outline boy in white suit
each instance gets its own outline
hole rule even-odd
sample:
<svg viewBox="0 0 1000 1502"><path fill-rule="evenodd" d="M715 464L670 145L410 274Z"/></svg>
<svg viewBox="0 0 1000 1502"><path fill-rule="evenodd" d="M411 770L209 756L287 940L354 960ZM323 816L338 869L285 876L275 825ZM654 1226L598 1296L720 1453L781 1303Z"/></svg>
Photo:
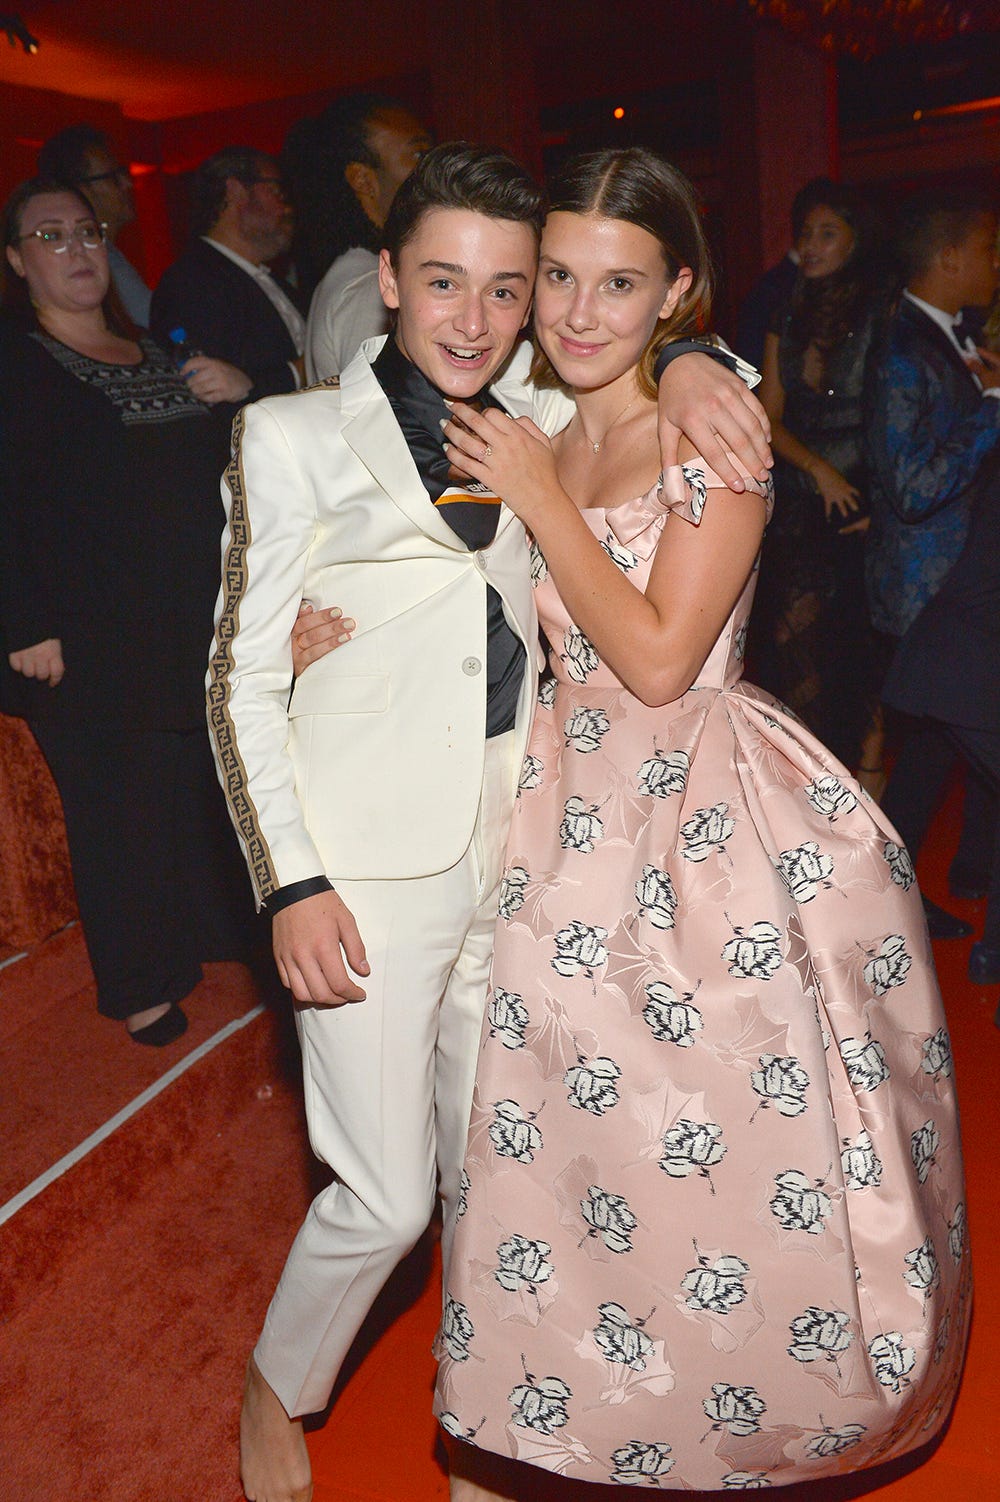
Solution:
<svg viewBox="0 0 1000 1502"><path fill-rule="evenodd" d="M507 828L530 721L539 651L524 531L498 499L449 471L439 435L447 399L480 399L557 432L572 412L563 396L526 386L527 351L507 364L531 305L543 204L538 190L511 158L471 146L443 146L430 151L397 196L386 224L379 281L396 323L388 341L370 341L336 382L255 405L239 415L226 487L229 516L209 687L209 717L220 773L260 903L271 913L278 973L296 998L311 1144L336 1177L314 1202L295 1241L248 1370L241 1431L243 1485L250 1502L308 1502L312 1489L300 1415L323 1409L346 1352L385 1280L426 1228L439 1191L444 1209L443 1256L447 1260L457 1201ZM756 471L765 445L755 412L717 394L732 378L697 360L663 381L661 408L699 446L708 420ZM308 667L289 698L291 629L301 600L340 606L360 624L348 647Z"/></svg>

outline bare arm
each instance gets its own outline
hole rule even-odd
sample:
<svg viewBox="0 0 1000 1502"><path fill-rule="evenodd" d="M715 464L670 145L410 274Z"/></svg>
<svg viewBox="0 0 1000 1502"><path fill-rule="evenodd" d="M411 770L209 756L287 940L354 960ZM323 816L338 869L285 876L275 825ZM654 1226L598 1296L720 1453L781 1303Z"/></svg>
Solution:
<svg viewBox="0 0 1000 1502"><path fill-rule="evenodd" d="M668 365L659 382L659 425L662 468L666 469L676 462L677 429L686 437L692 447L734 492L745 490L744 472L765 482L771 463L769 418L764 408L741 378L706 355L691 353L680 355Z"/></svg>
<svg viewBox="0 0 1000 1502"><path fill-rule="evenodd" d="M545 436L527 419L515 422L493 410L480 414L456 404L455 413L472 432L465 434L453 423L446 428L449 456L499 492L533 534L546 560L567 611L623 683L642 701L653 706L673 701L692 685L745 584L760 544L766 514L762 497L755 493L736 499L722 491L710 492L699 527L669 516L645 593L636 589L612 562L559 482L551 448Z"/></svg>

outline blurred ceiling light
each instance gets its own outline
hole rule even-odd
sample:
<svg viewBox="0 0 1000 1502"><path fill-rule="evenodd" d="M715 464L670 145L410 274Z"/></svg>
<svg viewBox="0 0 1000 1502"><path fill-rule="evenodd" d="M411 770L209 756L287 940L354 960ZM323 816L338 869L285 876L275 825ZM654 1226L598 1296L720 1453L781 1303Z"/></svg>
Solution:
<svg viewBox="0 0 1000 1502"><path fill-rule="evenodd" d="M750 10L760 17L777 21L794 34L831 52L849 53L865 59L891 48L922 42L941 41L964 29L969 24L969 13L976 5L956 0L747 0Z"/></svg>

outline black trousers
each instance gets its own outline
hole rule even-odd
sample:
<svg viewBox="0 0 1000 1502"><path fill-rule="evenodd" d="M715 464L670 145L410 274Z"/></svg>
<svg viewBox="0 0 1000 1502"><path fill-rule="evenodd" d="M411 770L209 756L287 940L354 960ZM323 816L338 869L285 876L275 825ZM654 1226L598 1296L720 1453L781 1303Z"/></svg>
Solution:
<svg viewBox="0 0 1000 1502"><path fill-rule="evenodd" d="M159 1004L180 1001L200 982L202 960L247 959L257 925L246 871L214 771L206 730L174 731L77 722L75 715L55 723L41 720L30 725L49 765L62 800L79 912L98 991L98 1010L117 1020Z"/></svg>
<svg viewBox="0 0 1000 1502"><path fill-rule="evenodd" d="M898 830L912 857L916 859L960 753L968 767L962 832L957 858L970 869L992 871L983 938L989 945L1000 946L1000 821L997 802L1000 795L1000 733L955 726L929 717L908 721L902 744L882 801L883 810Z"/></svg>

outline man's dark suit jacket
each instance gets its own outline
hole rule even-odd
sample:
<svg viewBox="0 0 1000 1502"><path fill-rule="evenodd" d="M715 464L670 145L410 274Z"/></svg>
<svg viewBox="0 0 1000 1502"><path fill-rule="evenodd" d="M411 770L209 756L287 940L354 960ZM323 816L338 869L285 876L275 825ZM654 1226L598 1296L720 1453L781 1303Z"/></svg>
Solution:
<svg viewBox="0 0 1000 1502"><path fill-rule="evenodd" d="M996 455L1000 452L1000 400L984 396L946 332L905 296L892 318L883 345L870 355L865 406L865 431L872 514L866 562L870 609L876 629L900 638L943 583L958 559L967 538L973 505L997 483Z"/></svg>
<svg viewBox="0 0 1000 1502"><path fill-rule="evenodd" d="M289 364L298 355L285 324L270 299L248 273L203 239L196 239L166 271L152 296L151 333L166 349L171 350L170 332L179 327L185 330L187 344L206 355L226 360L249 376L254 383L246 401L295 390L296 381Z"/></svg>
<svg viewBox="0 0 1000 1502"><path fill-rule="evenodd" d="M935 596L926 604L901 641L883 691L885 701L914 716L927 715L953 725L1000 734L1000 485L979 496L964 549Z"/></svg>

